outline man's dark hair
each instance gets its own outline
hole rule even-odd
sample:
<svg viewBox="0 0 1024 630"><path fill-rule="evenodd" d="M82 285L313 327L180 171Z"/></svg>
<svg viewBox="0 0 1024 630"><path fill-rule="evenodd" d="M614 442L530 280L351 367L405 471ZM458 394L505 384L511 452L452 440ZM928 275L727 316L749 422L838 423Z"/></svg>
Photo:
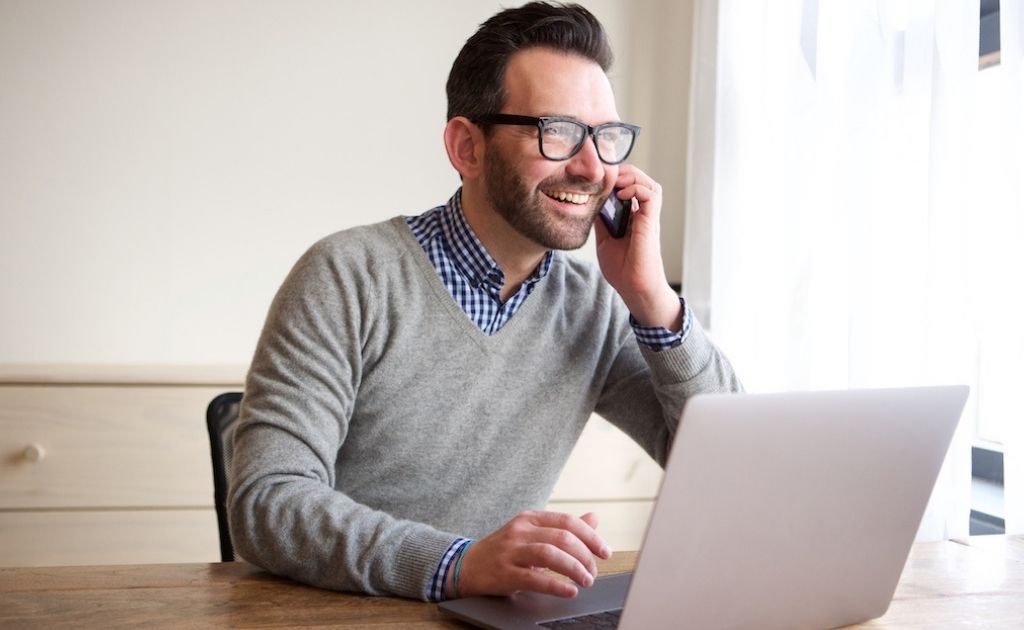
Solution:
<svg viewBox="0 0 1024 630"><path fill-rule="evenodd" d="M576 4L555 4L544 2L531 2L520 7L503 10L483 23L475 34L467 40L453 64L447 83L448 119L458 116L472 117L500 111L505 101L503 82L508 61L515 52L534 47L544 47L563 52L578 54L597 63L606 74L612 65L613 56L602 25L588 10Z"/></svg>

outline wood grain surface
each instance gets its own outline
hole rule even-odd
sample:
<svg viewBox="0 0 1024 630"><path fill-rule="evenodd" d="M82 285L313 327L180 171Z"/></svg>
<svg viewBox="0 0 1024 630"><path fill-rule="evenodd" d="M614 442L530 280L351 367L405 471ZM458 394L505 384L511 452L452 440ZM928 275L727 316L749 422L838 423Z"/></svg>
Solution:
<svg viewBox="0 0 1024 630"><path fill-rule="evenodd" d="M0 569L0 628L246 627L446 628L465 627L443 616L433 604L394 598L361 596L316 589L270 575L244 562L220 563ZM1016 628L1024 626L1024 536L993 536L915 545L889 611L883 618L857 626L865 628ZM635 564L636 552L621 552L599 565L603 575L628 570Z"/></svg>

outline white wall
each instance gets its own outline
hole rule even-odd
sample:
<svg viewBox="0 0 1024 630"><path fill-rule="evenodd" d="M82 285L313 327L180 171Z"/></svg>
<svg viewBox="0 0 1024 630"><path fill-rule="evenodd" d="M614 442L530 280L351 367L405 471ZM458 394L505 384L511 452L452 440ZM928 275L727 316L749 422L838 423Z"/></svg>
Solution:
<svg viewBox="0 0 1024 630"><path fill-rule="evenodd" d="M365 2L200 0L0 0L0 363L247 364L272 295L296 258L317 238L346 227L419 212L445 201L459 183L440 144L445 115L444 84L452 59L475 27L505 3L475 0ZM685 100L678 114L672 105L688 85L689 8L660 11L675 4L663 1L583 1L607 26L619 59L613 73L623 118L646 126L635 161L666 186L666 259L670 280L678 280L686 159L663 147L685 146ZM669 32L670 56L658 55L652 37Z"/></svg>

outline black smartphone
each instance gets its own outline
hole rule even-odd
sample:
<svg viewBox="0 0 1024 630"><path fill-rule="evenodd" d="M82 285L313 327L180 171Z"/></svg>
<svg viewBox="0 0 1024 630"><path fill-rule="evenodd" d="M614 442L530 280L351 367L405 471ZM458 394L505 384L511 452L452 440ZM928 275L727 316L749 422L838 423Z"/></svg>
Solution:
<svg viewBox="0 0 1024 630"><path fill-rule="evenodd" d="M618 189L613 189L612 193L605 201L600 212L601 217L613 238L622 238L626 233L632 209L632 198L622 200L617 197Z"/></svg>

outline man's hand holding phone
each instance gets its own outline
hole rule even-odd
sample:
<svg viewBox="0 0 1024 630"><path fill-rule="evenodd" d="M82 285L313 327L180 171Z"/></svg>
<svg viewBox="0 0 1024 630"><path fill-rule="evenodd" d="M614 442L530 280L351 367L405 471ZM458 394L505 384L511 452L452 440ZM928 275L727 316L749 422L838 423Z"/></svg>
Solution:
<svg viewBox="0 0 1024 630"><path fill-rule="evenodd" d="M676 331L680 330L682 311L678 297L668 284L664 271L660 247L660 215L662 203L662 187L639 169L631 165L621 165L615 185L617 199L637 201L637 208L628 216L628 225L622 238L614 238L604 220L595 221L598 260L604 276L620 295L634 317L641 325L662 327Z"/></svg>

